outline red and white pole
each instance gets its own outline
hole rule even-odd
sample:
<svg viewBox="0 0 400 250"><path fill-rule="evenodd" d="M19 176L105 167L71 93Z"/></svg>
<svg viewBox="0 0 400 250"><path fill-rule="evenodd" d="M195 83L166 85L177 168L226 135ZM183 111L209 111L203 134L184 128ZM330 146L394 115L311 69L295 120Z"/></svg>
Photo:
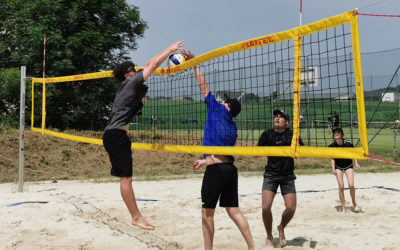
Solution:
<svg viewBox="0 0 400 250"><path fill-rule="evenodd" d="M300 26L302 26L302 0L300 0Z"/></svg>
<svg viewBox="0 0 400 250"><path fill-rule="evenodd" d="M43 42L44 40L43 47L43 79L45 78L45 74L46 58L46 33L44 33L44 38Z"/></svg>

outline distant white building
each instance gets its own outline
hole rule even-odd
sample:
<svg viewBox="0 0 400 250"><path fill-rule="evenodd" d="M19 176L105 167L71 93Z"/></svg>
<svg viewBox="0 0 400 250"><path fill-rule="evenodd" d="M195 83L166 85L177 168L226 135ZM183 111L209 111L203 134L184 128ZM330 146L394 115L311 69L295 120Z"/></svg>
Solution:
<svg viewBox="0 0 400 250"><path fill-rule="evenodd" d="M389 92L391 93L382 93L382 101L385 102L394 102L395 100L394 96L394 92Z"/></svg>
<svg viewBox="0 0 400 250"><path fill-rule="evenodd" d="M355 100L356 98L356 96L355 95L350 93L351 94L347 94L341 95L335 98L336 101L340 101Z"/></svg>

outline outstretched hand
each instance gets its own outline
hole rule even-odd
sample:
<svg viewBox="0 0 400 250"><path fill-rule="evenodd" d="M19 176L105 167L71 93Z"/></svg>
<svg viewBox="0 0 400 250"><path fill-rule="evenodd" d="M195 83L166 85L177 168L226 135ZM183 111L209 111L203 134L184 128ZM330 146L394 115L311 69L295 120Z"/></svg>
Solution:
<svg viewBox="0 0 400 250"><path fill-rule="evenodd" d="M184 56L185 56L186 60L189 60L194 58L195 57L194 53L190 52L192 51L187 50L187 51L183 49L181 51Z"/></svg>
<svg viewBox="0 0 400 250"><path fill-rule="evenodd" d="M184 50L180 48L184 46L184 41L182 40L180 40L170 45L168 48L171 53L176 51L178 50L182 50L180 51Z"/></svg>

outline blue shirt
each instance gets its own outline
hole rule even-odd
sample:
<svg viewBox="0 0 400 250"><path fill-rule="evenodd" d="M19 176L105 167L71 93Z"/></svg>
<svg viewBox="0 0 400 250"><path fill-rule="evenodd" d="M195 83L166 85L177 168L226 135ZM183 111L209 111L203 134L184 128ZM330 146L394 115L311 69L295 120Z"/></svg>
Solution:
<svg viewBox="0 0 400 250"><path fill-rule="evenodd" d="M214 96L209 92L205 99L205 103L207 104L207 118L204 131L203 142L203 146L234 146L236 142L237 134L237 127L230 114L226 107L222 104L218 103Z"/></svg>

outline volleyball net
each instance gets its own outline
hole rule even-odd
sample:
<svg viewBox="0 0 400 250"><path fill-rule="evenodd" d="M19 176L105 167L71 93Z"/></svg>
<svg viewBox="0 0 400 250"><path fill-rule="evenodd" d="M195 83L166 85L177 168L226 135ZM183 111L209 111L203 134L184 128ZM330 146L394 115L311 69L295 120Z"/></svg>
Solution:
<svg viewBox="0 0 400 250"><path fill-rule="evenodd" d="M162 150L171 152L230 155L287 156L295 157L342 158L352 158L363 159L368 152L357 16L355 11L352 11L293 29L232 44L206 53L175 67L158 69L146 82L150 89L143 100L144 106L141 115L135 116L129 127L128 135L133 139L132 148L142 150ZM118 83L112 76L112 71L51 78L32 78L32 110L31 119L32 131L38 132L71 140L102 145L101 137L111 109ZM220 101L227 97L239 99L243 111L235 118L238 134L236 146L232 147L202 146L204 128L207 117L207 109L197 83L194 68L197 64L203 73L213 95ZM290 123L288 127L293 130L292 146L278 147L256 147L259 138L264 130L274 128L273 113L275 109L283 110L290 115ZM329 143L333 140L332 131L333 127L342 127L346 138L359 146L353 148L328 148ZM304 146L298 147L299 137L304 142ZM188 48L194 52L196 48Z"/></svg>

